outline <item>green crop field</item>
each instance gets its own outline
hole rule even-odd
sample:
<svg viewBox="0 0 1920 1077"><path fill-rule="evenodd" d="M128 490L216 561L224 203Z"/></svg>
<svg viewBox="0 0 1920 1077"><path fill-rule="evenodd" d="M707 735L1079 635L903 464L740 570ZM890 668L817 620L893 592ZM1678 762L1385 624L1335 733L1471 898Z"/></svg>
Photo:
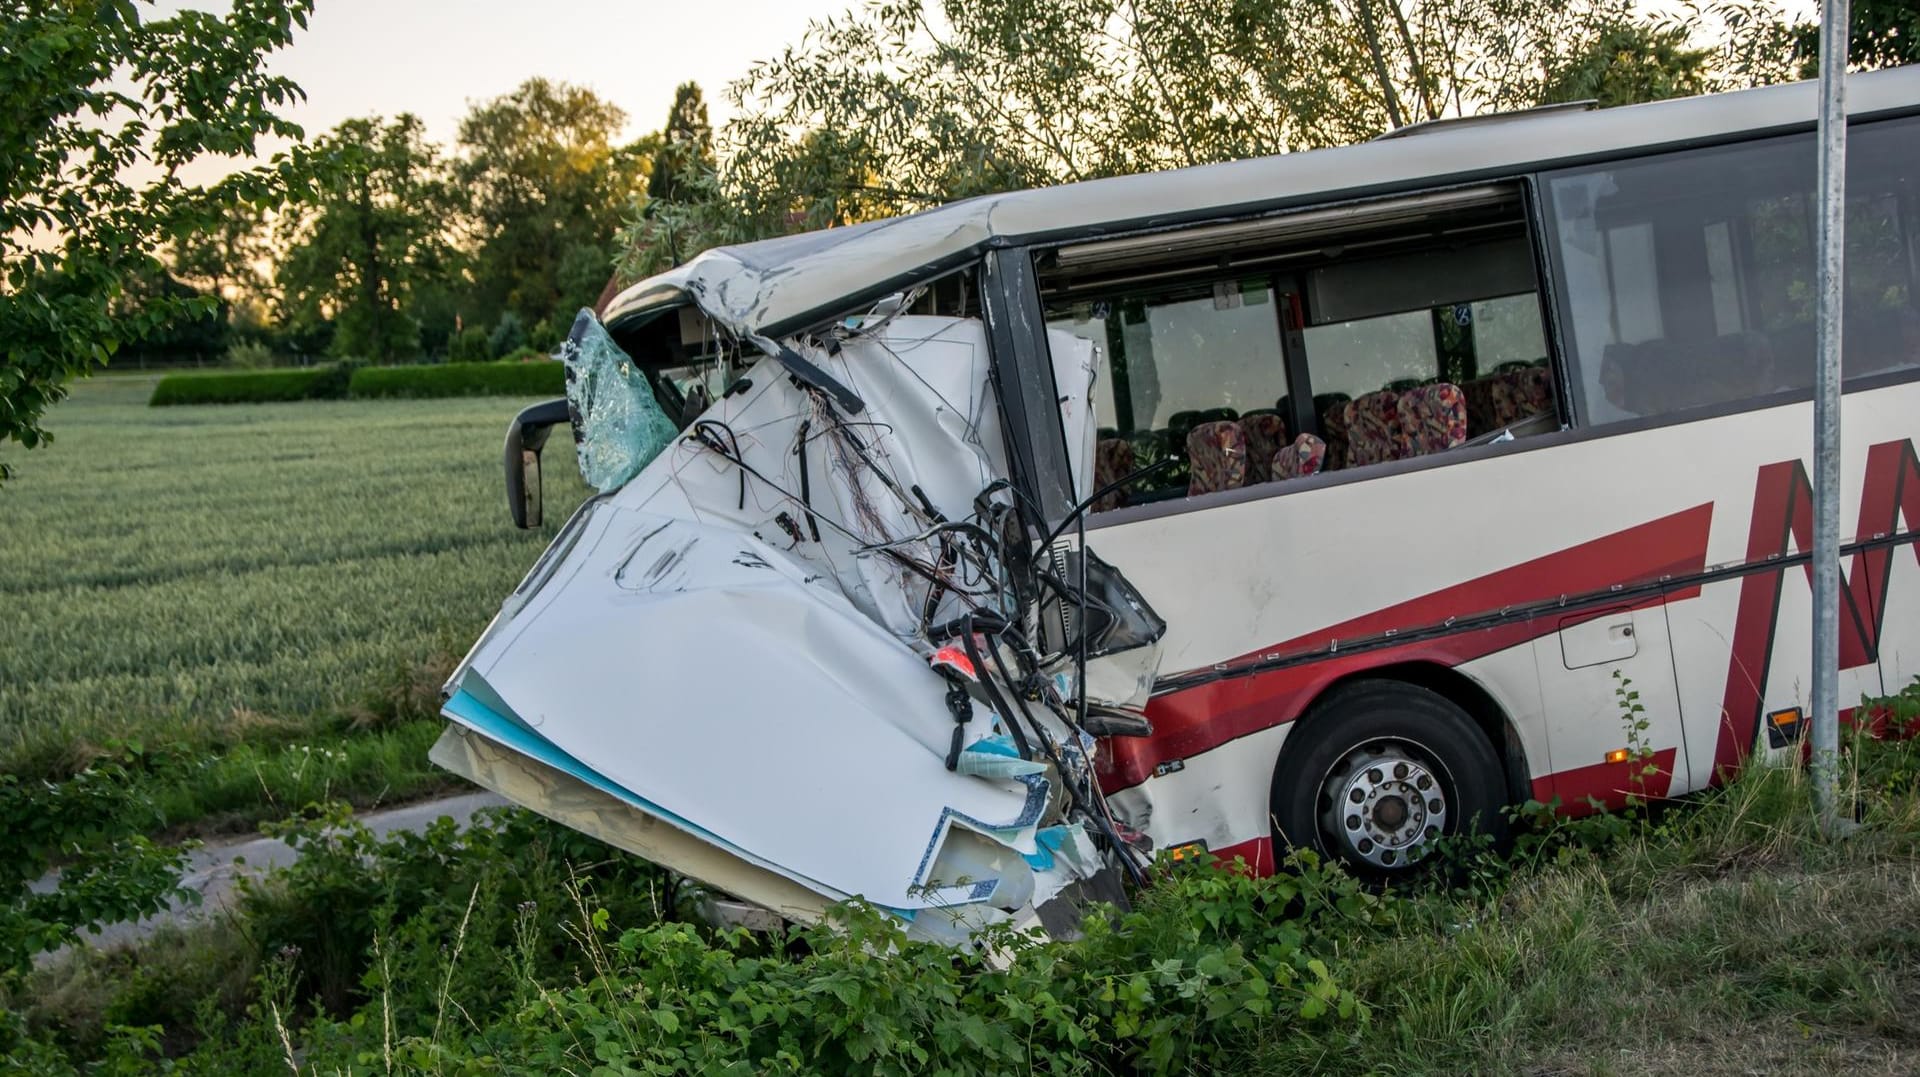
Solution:
<svg viewBox="0 0 1920 1077"><path fill-rule="evenodd" d="M544 533L518 533L507 520L500 471L500 441L507 419L527 401L509 398L414 401L337 401L149 409L153 378L113 377L83 382L48 418L56 443L33 452L9 452L18 476L0 489L0 591L8 621L0 637L0 773L56 773L91 746L129 740L186 749L230 746L263 729L282 740L339 724L357 702L410 669L435 668L469 644L572 506L584 495L562 439L548 469L549 525Z"/></svg>

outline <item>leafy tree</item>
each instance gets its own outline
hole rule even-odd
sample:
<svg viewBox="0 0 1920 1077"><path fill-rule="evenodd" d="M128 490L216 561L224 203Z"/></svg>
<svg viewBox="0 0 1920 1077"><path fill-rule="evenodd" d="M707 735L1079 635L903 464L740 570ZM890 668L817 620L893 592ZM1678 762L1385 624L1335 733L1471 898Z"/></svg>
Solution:
<svg viewBox="0 0 1920 1077"><path fill-rule="evenodd" d="M455 189L435 148L425 140L423 124L414 116L404 114L389 122L372 119L349 119L313 144L315 181L304 204L289 217L287 250L279 272L288 320L301 324L331 318L335 323L334 353L382 361L419 353L421 327L410 308L417 293L445 280L454 270L455 258L446 224L457 208Z"/></svg>
<svg viewBox="0 0 1920 1077"><path fill-rule="evenodd" d="M146 309L167 309L179 311L138 338L123 345L113 358L113 363L137 366L187 364L204 365L218 361L227 348L230 339L225 303L207 304L195 301L203 297L215 298L161 268L130 275L111 306L124 314Z"/></svg>
<svg viewBox="0 0 1920 1077"><path fill-rule="evenodd" d="M458 139L465 153L458 175L471 197L471 219L477 247L474 268L475 306L482 311L511 310L530 323L591 301L603 283L612 260L612 238L643 191L649 156L640 149L615 145L626 114L587 89L535 77L505 96L477 106L462 122Z"/></svg>
<svg viewBox="0 0 1920 1077"><path fill-rule="evenodd" d="M649 200L670 201L682 196L683 177L697 170L710 171L714 168L712 131L703 94L697 83L687 81L676 89L675 98L653 154L647 189Z"/></svg>
<svg viewBox="0 0 1920 1077"><path fill-rule="evenodd" d="M256 155L262 134L298 139L301 131L276 113L301 95L296 84L266 72L266 55L288 44L311 12L312 0L233 0L224 16L193 10L146 22L137 0L0 0L0 257L0 441L35 447L49 438L40 421L72 377L104 362L124 342L140 339L191 310L210 310L212 298L161 293L136 306L116 302L134 275L158 271L157 253L171 240L199 229L232 202L271 203L300 172L297 156L242 170L210 189L182 178L189 165L212 158L242 159Z"/></svg>
<svg viewBox="0 0 1920 1077"><path fill-rule="evenodd" d="M625 273L642 273L685 258L708 243L872 219L976 194L1354 142L1406 123L1536 102L1545 71L1560 70L1582 29L1621 21L1624 0L1073 0L1039 5L1017 0L886 0L873 6L814 23L802 42L755 66L731 91L740 115L725 131L726 171L696 182L676 172L671 197L663 195L628 233Z"/></svg>
<svg viewBox="0 0 1920 1077"><path fill-rule="evenodd" d="M1920 4L1910 0L1852 0L1849 11L1850 37L1848 53L1850 67L1874 69L1920 63ZM1802 77L1813 78L1818 76L1818 22L1807 22L1794 29L1794 45Z"/></svg>
<svg viewBox="0 0 1920 1077"><path fill-rule="evenodd" d="M259 267L271 258L267 210L258 205L238 200L215 206L203 226L173 239L164 256L171 275L225 302L256 298L265 290Z"/></svg>
<svg viewBox="0 0 1920 1077"><path fill-rule="evenodd" d="M1592 38L1590 44L1549 76L1540 93L1541 104L1593 99L1605 107L1701 94L1711 87L1709 68L1713 55L1709 49L1689 47L1687 33L1682 27L1638 22L1604 25Z"/></svg>

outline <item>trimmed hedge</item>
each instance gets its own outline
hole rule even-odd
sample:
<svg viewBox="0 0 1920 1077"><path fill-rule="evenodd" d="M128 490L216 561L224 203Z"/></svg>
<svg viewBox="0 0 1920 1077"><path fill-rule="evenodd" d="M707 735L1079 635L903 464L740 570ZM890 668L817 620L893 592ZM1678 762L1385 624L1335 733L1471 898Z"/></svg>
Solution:
<svg viewBox="0 0 1920 1077"><path fill-rule="evenodd" d="M148 404L153 406L291 401L320 398L339 398L346 395L347 380L338 366L301 369L231 372L200 372L167 374L157 383Z"/></svg>
<svg viewBox="0 0 1920 1077"><path fill-rule="evenodd" d="M540 361L502 362L370 367L344 363L305 369L234 372L221 371L168 374L159 381L148 403L152 406L240 403L356 398L419 398L486 395L559 396L565 393L564 366L558 362Z"/></svg>
<svg viewBox="0 0 1920 1077"><path fill-rule="evenodd" d="M357 398L416 398L484 395L559 396L565 393L564 364L551 361L512 361L508 362L468 363L360 368L353 373L349 394Z"/></svg>

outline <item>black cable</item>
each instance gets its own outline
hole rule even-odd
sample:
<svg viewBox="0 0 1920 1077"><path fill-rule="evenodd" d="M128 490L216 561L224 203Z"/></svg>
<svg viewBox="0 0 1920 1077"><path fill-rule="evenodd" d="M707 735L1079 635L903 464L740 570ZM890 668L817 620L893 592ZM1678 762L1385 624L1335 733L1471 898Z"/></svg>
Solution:
<svg viewBox="0 0 1920 1077"><path fill-rule="evenodd" d="M1155 472L1172 466L1178 462L1176 457L1169 456L1132 472L1099 488L1072 508L1059 527L1049 533L1041 545L1045 548L1050 547L1068 527L1083 519L1088 509L1102 497L1128 484Z"/></svg>
<svg viewBox="0 0 1920 1077"><path fill-rule="evenodd" d="M962 620L960 637L963 647L974 667L978 679L989 699L989 703L999 715L1004 716L1021 759L1032 761L1032 748L1019 724L1015 721L1011 710L1002 698L980 653L975 635L973 618L970 614Z"/></svg>
<svg viewBox="0 0 1920 1077"><path fill-rule="evenodd" d="M738 445L737 437L729 425L717 420L700 419L694 423L691 432L693 437L701 444L715 451L745 469L744 461ZM746 487L746 477L744 469L739 477L739 510L744 511ZM728 443L722 444L713 433L714 429L724 433Z"/></svg>
<svg viewBox="0 0 1920 1077"><path fill-rule="evenodd" d="M800 492L803 508L813 541L819 543L821 539L818 524L811 506L810 485L810 468L806 450L808 432L811 426L811 417L802 419L797 430L794 454L797 458L800 472Z"/></svg>

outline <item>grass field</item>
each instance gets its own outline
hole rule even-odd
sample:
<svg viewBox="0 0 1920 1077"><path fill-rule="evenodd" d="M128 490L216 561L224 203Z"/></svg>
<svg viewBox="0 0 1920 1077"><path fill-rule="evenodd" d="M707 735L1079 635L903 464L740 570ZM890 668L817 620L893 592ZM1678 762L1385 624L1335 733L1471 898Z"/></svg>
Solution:
<svg viewBox="0 0 1920 1077"><path fill-rule="evenodd" d="M501 432L522 400L348 401L150 409L151 376L83 381L46 421L57 440L46 449L8 454L18 474L0 493L0 597L9 617L0 639L0 773L63 774L104 744L130 740L214 765L205 752L245 744L257 752L245 769L305 767L311 754L283 745L341 732L356 714L392 717L394 696L413 697L470 643L585 489L566 465L548 469L549 526L544 533L518 533L506 518L499 463ZM408 749L431 738L415 729L399 735Z"/></svg>

